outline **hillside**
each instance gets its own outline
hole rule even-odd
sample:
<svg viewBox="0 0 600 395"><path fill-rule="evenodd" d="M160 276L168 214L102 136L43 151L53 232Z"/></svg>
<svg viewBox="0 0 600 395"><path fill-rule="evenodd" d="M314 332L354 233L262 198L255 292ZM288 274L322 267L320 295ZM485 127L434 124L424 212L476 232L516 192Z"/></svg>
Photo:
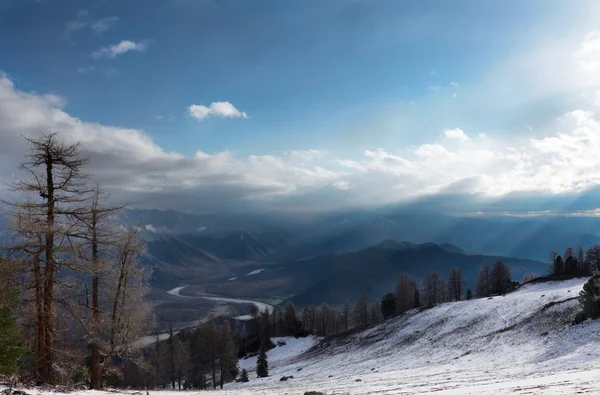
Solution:
<svg viewBox="0 0 600 395"><path fill-rule="evenodd" d="M575 298L581 289L583 278L566 281L526 285L517 291L506 296L445 304L421 311L413 311L356 334L325 340L308 352L299 355L291 349L287 359L281 357L283 350L273 350L277 355L277 362L271 365L271 377L264 379L253 379L247 384L232 383L224 394L301 394L308 390L356 394L370 393L407 394L433 393L440 394L504 394L525 393L546 394L597 393L600 389L600 367L596 364L600 357L600 321L587 321L575 326L570 325L577 309ZM283 375L295 378L286 382L278 381Z"/></svg>
<svg viewBox="0 0 600 395"><path fill-rule="evenodd" d="M257 379L254 372L256 357L240 360L240 367L249 370L250 383L230 383L220 392L224 395L273 395L278 394L301 395L308 391L321 391L327 394L395 394L478 395L599 393L600 386L600 320L571 325L578 308L576 298L585 279L574 279L569 281L528 284L507 296L443 304L429 309L413 310L362 331L326 339L310 337L304 339L284 338L274 339L287 343L268 351L270 377ZM175 395L178 391L149 391L149 395ZM94 391L76 391L75 395L109 393ZM57 394L53 392L25 390L38 395ZM286 381L279 381L282 376L294 376Z"/></svg>

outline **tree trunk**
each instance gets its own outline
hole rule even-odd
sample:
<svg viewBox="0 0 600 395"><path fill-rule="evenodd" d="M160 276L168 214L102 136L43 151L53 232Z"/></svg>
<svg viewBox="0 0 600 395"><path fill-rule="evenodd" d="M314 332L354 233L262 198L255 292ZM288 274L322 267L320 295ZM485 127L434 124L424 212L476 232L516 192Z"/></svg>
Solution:
<svg viewBox="0 0 600 395"><path fill-rule="evenodd" d="M41 362L41 378L44 383L52 383L53 379L53 342L54 338L53 323L53 302L54 280L54 237L55 215L54 211L55 207L53 173L53 160L52 156L49 152L46 158L47 201L45 245L44 291L44 315L44 356Z"/></svg>
<svg viewBox="0 0 600 395"><path fill-rule="evenodd" d="M100 357L99 332L100 328L99 305L99 266L97 228L97 206L92 209L92 224L91 228L92 234L92 268L93 272L92 285L92 326L91 355L90 360L91 376L90 389L100 390L102 386L102 367L100 361Z"/></svg>
<svg viewBox="0 0 600 395"><path fill-rule="evenodd" d="M38 384L42 384L43 378L44 376L42 367L46 352L45 349L45 324L43 292L41 275L40 256L36 254L33 258L33 270L35 286L36 310L37 348L36 346L37 378Z"/></svg>

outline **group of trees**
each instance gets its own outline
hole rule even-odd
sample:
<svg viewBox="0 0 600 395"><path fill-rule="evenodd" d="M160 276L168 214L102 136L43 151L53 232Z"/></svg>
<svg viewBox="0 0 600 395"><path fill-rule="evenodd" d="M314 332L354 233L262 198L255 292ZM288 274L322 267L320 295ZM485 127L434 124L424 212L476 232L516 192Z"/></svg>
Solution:
<svg viewBox="0 0 600 395"><path fill-rule="evenodd" d="M513 282L511 278L510 268L502 260L498 260L491 268L488 262L484 262L480 269L479 273L476 280L475 289L475 297L488 297L494 295L502 295L514 289L514 288L518 283Z"/></svg>
<svg viewBox="0 0 600 395"><path fill-rule="evenodd" d="M447 279L442 279L438 273L428 273L422 281L420 289L414 278L407 274L402 274L397 282L395 294L391 293L385 294L381 301L381 316L385 319L395 314L402 313L410 309L422 306L433 306L440 303L464 300L470 300L473 296L471 289L466 288L466 279L461 269L453 266L449 271ZM499 260L491 268L487 262L483 263L476 280L475 293L476 297L484 297L504 294L514 288L516 284L512 281L509 268L503 261Z"/></svg>
<svg viewBox="0 0 600 395"><path fill-rule="evenodd" d="M11 309L6 302L0 300L0 326L8 333L22 333L21 348L25 356L0 352L5 357L12 355L7 366L18 367L38 383L68 383L89 377L91 389L101 389L104 375L116 371L114 362L141 358L141 352L134 347L134 342L151 324L151 309L145 298L148 289L149 271L141 265L138 259L143 249L137 238L137 228L133 226L116 226L115 221L122 207L109 205L99 186L92 184L84 171L87 159L80 154L77 144L66 144L54 133L28 140L30 150L20 169L25 178L17 178L11 187L16 199L2 202L10 217L9 242L3 248L1 277L3 300L18 300L18 310ZM19 327L15 323L15 316L19 316Z"/></svg>
<svg viewBox="0 0 600 395"><path fill-rule="evenodd" d="M548 258L549 270L551 274L556 275L581 276L588 276L600 269L600 245L594 245L585 250L580 245L576 250L570 247L566 249L562 256L555 251L551 251Z"/></svg>

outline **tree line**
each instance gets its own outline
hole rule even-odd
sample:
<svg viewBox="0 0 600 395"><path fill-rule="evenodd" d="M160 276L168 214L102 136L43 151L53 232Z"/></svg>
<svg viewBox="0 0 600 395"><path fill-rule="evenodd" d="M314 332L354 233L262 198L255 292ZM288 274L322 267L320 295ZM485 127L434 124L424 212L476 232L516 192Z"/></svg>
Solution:
<svg viewBox="0 0 600 395"><path fill-rule="evenodd" d="M146 300L150 271L141 265L139 259L145 247L137 239L137 227L115 222L124 207L107 204L107 197L84 171L89 159L80 154L78 144L68 144L60 140L56 134L48 134L35 139L26 139L30 149L19 169L24 178L16 178L11 186L13 200L1 201L10 220L8 240L2 248L0 263L0 329L9 336L0 336L0 373L8 374L19 371L24 378L40 384L66 384L89 380L90 389L101 389L104 376L120 375L120 368L125 362L138 361L143 365L143 353L134 343L153 324L151 306Z"/></svg>

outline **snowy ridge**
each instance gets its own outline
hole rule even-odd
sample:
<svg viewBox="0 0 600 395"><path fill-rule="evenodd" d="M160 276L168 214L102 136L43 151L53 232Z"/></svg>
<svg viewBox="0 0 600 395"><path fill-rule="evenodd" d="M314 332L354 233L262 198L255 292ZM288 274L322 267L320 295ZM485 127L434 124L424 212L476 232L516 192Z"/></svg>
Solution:
<svg viewBox="0 0 600 395"><path fill-rule="evenodd" d="M227 394L303 394L303 391L315 390L333 393L365 394L369 393L402 394L434 393L439 394L498 394L531 393L540 394L575 393L579 390L600 392L600 322L589 320L579 325L570 325L578 308L576 299L585 279L527 285L514 293L501 297L443 304L420 312L413 311L356 334L322 342L307 353L270 363L270 378L254 379L245 384L235 383L230 385ZM278 382L281 376L295 376L290 381Z"/></svg>

